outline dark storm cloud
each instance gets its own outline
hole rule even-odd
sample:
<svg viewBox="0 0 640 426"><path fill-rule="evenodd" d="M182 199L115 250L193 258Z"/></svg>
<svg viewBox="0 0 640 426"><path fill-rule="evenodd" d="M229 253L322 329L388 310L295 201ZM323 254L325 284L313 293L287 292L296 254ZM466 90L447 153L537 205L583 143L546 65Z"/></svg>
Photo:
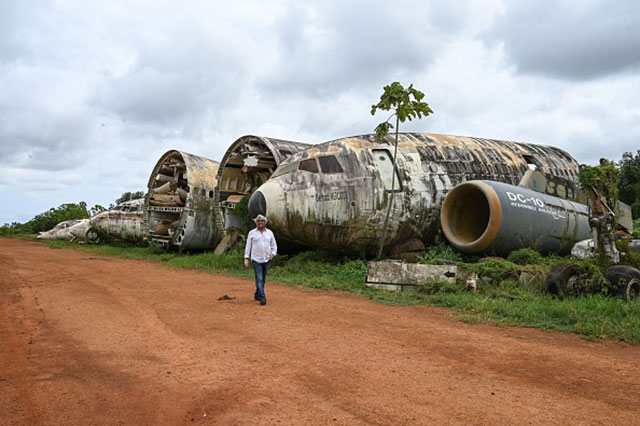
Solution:
<svg viewBox="0 0 640 426"><path fill-rule="evenodd" d="M504 42L505 53L517 66L519 73L535 73L568 80L589 79L640 68L640 3L636 0L572 2L549 0L528 2L508 2L504 14L495 21L493 27L487 34L487 39L493 42Z"/></svg>

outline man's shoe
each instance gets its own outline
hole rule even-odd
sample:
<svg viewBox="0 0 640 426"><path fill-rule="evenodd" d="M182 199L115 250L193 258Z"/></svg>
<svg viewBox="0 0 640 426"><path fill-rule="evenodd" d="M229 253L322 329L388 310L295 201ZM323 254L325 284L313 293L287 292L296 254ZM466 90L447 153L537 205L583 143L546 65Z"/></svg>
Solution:
<svg viewBox="0 0 640 426"><path fill-rule="evenodd" d="M260 301L260 305L266 305L266 299L261 299Z"/></svg>

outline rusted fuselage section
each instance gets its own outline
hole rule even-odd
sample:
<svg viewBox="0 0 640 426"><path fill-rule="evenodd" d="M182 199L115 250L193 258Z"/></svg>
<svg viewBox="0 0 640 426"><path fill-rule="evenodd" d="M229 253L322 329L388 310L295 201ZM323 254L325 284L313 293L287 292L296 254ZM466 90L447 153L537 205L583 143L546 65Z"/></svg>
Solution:
<svg viewBox="0 0 640 426"><path fill-rule="evenodd" d="M132 242L141 242L143 239L143 231L142 227L144 199L141 198L121 203L109 210L97 214L89 220L91 227L95 228L102 235L110 239L115 239Z"/></svg>
<svg viewBox="0 0 640 426"><path fill-rule="evenodd" d="M161 157L152 171L148 184L148 192L144 201L144 235L150 243L167 247L190 250L202 250L214 248L221 238L220 228L217 224L214 206L214 194L217 184L218 162L206 158L175 150L170 150Z"/></svg>
<svg viewBox="0 0 640 426"><path fill-rule="evenodd" d="M228 148L221 161L217 176L218 185L215 194L215 202L217 226L223 231L242 229L242 220L235 210L237 203L241 201L243 197L251 195L258 187L268 180L279 165L292 155L310 147L310 145L302 143L258 136L248 135L239 138Z"/></svg>
<svg viewBox="0 0 640 426"><path fill-rule="evenodd" d="M388 248L411 238L417 238L430 245L440 233L440 209L447 192L457 185L468 180L488 180L517 185L528 170L535 169L550 177L553 184L545 189L546 193L575 201L579 195L574 190L579 165L568 153L553 147L525 143L433 134L404 133L399 136L398 151L395 171L392 164L393 136L380 139L372 134L341 139L317 145L293 155L282 163L267 182L254 193L249 204L250 214L266 213L270 226L280 238L314 247L344 251L366 251L372 255L380 242L386 209L389 202L393 176L395 172L395 191L384 247Z"/></svg>

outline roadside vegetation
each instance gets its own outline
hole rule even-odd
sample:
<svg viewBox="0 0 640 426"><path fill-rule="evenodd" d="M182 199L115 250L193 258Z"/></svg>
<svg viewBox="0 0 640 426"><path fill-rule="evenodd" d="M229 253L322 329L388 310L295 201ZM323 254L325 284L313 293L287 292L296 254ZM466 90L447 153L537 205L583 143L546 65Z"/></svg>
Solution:
<svg viewBox="0 0 640 426"><path fill-rule="evenodd" d="M78 220L88 218L113 207L122 202L144 197L144 191L138 191L136 192L125 192L117 199L106 208L98 204L89 208L86 202L82 201L75 203L65 203L57 207L53 207L46 211L36 215L30 220L24 223L15 222L11 223L6 223L0 227L0 236L4 236L27 237L31 234L35 234L52 229L56 225L61 222L69 220Z"/></svg>
<svg viewBox="0 0 640 426"><path fill-rule="evenodd" d="M309 251L293 255L280 255L275 258L269 271L269 281L305 288L348 292L370 299L378 303L411 306L427 305L447 308L458 314L460 320L470 323L490 323L502 326L521 326L575 333L592 340L613 339L640 344L640 302L627 302L619 298L608 297L605 290L598 294L573 295L561 299L542 292L545 274L556 264L569 261L577 263L583 268L593 271L600 270L601 265L592 260L580 260L558 257L543 257L528 248L514 252L505 260L490 260L478 263L478 258L462 254L450 246L441 244L432 247L422 255L421 262L435 264L454 263L477 274L477 284L474 292L465 285L442 282L429 283L413 291L395 292L373 289L365 286L367 261L359 259L353 260L322 251ZM50 248L71 248L110 256L159 262L168 267L199 270L253 279L252 270L244 268L242 246L220 256L210 253L192 254L169 252L159 248L136 246L125 244L97 245L81 245L60 241L44 241ZM532 277L525 284L518 279L518 274L524 270Z"/></svg>

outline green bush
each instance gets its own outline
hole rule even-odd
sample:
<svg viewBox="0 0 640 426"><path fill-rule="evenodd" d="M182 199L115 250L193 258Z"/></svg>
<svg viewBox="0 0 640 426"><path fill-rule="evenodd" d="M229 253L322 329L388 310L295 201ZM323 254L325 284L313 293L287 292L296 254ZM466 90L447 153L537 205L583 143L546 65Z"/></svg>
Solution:
<svg viewBox="0 0 640 426"><path fill-rule="evenodd" d="M640 269L640 253L635 252L631 249L630 244L628 240L621 239L616 241L616 246L622 256L623 263L626 263L636 268Z"/></svg>
<svg viewBox="0 0 640 426"><path fill-rule="evenodd" d="M236 205L235 209L235 213L241 218L242 224L242 231L245 236L249 231L255 227L253 220L250 216L248 209L248 204L250 197L245 195Z"/></svg>
<svg viewBox="0 0 640 426"><path fill-rule="evenodd" d="M483 262L472 264L458 265L463 268L468 269L475 273L478 277L492 283L497 283L509 279L517 279L519 271L521 267L509 261L499 260L489 260Z"/></svg>
<svg viewBox="0 0 640 426"><path fill-rule="evenodd" d="M463 259L461 252L449 244L441 243L429 247L424 254L418 256L418 262L424 264L442 265L448 263L444 261L457 262L461 262Z"/></svg>
<svg viewBox="0 0 640 426"><path fill-rule="evenodd" d="M538 265L544 262L542 255L538 252L530 248L524 248L511 252L506 260L519 265Z"/></svg>

